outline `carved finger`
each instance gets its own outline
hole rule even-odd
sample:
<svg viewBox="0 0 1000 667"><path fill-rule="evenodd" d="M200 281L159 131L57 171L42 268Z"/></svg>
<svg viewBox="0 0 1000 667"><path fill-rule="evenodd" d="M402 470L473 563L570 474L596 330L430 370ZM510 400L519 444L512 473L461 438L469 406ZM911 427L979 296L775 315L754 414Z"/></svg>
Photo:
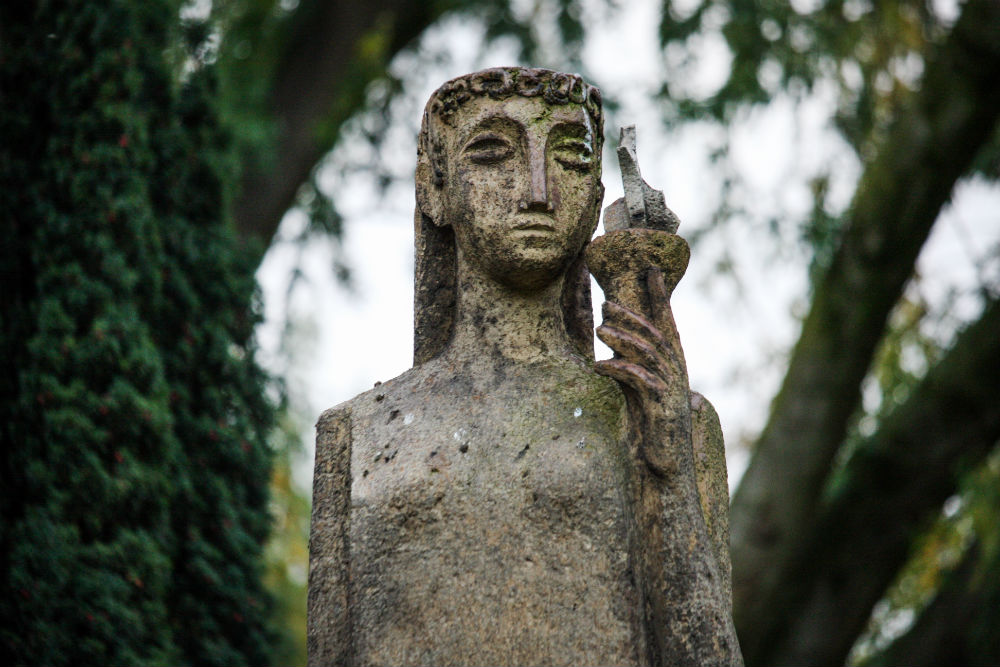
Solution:
<svg viewBox="0 0 1000 667"><path fill-rule="evenodd" d="M668 324L668 330L662 330L645 318L631 310L613 302L605 301L602 310L606 323L628 332L637 338L648 341L656 346L661 351L659 356L661 367L671 374L681 374L686 373L683 353L670 308L667 303L664 318ZM673 333L668 337L668 331Z"/></svg>
<svg viewBox="0 0 1000 667"><path fill-rule="evenodd" d="M659 348L640 337L617 327L607 324L602 324L596 330L597 336L620 356L634 363L638 363L657 376L661 376L669 372L669 368Z"/></svg>
<svg viewBox="0 0 1000 667"><path fill-rule="evenodd" d="M628 332L634 336L649 341L656 346L666 346L667 342L659 328L643 316L619 304L607 300L602 307L602 313L605 323Z"/></svg>
<svg viewBox="0 0 1000 667"><path fill-rule="evenodd" d="M642 366L622 359L599 360L595 365L595 370L600 374L605 375L614 379L644 396L652 392L658 395L665 391L667 387L663 380Z"/></svg>

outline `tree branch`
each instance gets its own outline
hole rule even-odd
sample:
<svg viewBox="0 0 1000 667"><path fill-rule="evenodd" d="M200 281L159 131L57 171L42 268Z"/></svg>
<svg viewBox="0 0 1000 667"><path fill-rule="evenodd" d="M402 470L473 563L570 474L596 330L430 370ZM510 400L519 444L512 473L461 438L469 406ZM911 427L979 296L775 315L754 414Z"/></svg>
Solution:
<svg viewBox="0 0 1000 667"><path fill-rule="evenodd" d="M849 419L859 402L859 388L891 311L913 269L914 262L956 180L969 169L979 147L987 141L1000 116L1000 43L995 39L1000 26L1000 1L970 0L946 41L929 57L922 87L899 114L875 158L866 169L850 211L846 231L828 272L816 287L813 303L770 418L734 499L732 517L735 616L748 664L767 662L770 636L790 619L791 609L783 603L783 591L801 554L802 537L810 534L819 497L833 457L846 434Z"/></svg>
<svg viewBox="0 0 1000 667"><path fill-rule="evenodd" d="M806 547L795 569L795 583L786 584L785 605L790 609L783 627L769 637L768 665L842 664L875 605L909 556L914 538L956 490L961 474L981 463L1000 441L1000 346L1000 300L990 301L981 319L961 333L950 352L932 369L905 403L886 418L878 432L861 444L843 470L833 497L823 506L809 532L802 534Z"/></svg>
<svg viewBox="0 0 1000 667"><path fill-rule="evenodd" d="M383 74L392 57L420 34L445 11L459 3L416 0L368 0L364 2L343 2L319 0L304 0L296 12L284 56L277 67L269 96L271 112L277 128L276 150L267 167L250 168L244 175L234 211L236 229L243 238L257 240L266 249L287 209L292 205L298 189L321 158L332 146L338 128L362 105L368 84Z"/></svg>

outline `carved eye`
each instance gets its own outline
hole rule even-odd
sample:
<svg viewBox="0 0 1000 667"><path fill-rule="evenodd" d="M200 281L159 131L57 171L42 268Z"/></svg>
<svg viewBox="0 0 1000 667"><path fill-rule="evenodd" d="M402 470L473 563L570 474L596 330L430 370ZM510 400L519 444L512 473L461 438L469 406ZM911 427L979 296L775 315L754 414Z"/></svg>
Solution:
<svg viewBox="0 0 1000 667"><path fill-rule="evenodd" d="M501 136L494 134L488 134L474 137L464 149L465 156L471 161L478 164L489 164L499 162L511 156L514 151L512 144Z"/></svg>
<svg viewBox="0 0 1000 667"><path fill-rule="evenodd" d="M589 142L581 138L568 137L557 142L553 148L555 160L564 167L578 171L585 172L589 171L593 162L593 151Z"/></svg>

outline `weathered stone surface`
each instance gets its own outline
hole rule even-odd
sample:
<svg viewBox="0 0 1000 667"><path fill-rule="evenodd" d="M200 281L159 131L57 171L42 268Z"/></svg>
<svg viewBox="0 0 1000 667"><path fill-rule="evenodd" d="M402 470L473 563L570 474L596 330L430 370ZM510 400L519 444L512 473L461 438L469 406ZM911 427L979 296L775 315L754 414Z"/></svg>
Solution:
<svg viewBox="0 0 1000 667"><path fill-rule="evenodd" d="M603 190L600 181L601 117L599 93L577 77L539 70L497 68L448 82L432 98L425 113L417 171L414 369L324 413L318 425L309 593L309 664L530 665L534 664L727 665L740 663L729 608L725 464L717 418L706 401L689 392L682 351L669 309L669 293L687 265L687 245L668 232L625 228L587 244L595 228ZM594 363L587 263L618 302L607 304L599 335L616 350L616 359Z"/></svg>

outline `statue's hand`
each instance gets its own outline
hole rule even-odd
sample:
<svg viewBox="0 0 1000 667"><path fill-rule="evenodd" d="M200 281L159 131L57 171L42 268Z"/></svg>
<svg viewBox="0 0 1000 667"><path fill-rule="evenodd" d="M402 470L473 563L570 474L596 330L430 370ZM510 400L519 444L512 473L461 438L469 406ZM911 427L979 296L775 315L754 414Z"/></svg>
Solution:
<svg viewBox="0 0 1000 667"><path fill-rule="evenodd" d="M605 302L603 309L604 322L597 328L597 335L616 353L615 358L596 362L597 372L615 379L625 387L631 414L639 418L639 454L657 475L666 476L677 469L678 464L688 458L691 445L691 421L688 379L684 357L661 270L653 267L646 274L649 314L641 314L614 302Z"/></svg>

